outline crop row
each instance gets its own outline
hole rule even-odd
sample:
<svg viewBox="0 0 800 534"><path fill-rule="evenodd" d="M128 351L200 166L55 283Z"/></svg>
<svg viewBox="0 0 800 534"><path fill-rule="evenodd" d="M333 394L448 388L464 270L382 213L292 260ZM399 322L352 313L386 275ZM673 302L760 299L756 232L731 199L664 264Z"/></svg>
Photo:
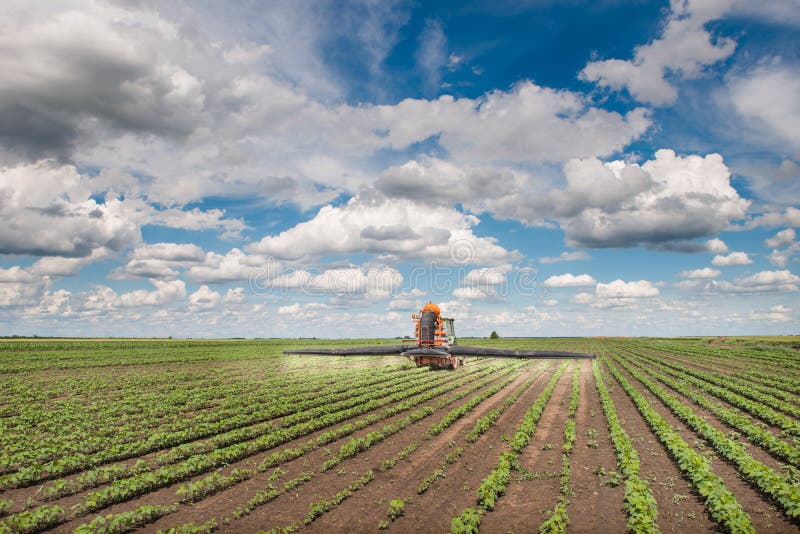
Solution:
<svg viewBox="0 0 800 534"><path fill-rule="evenodd" d="M345 488L336 493L331 500L323 499L310 505L309 509L304 518L303 523L309 525L322 515L328 512L332 507L337 506L350 497L357 491L374 479L374 474L371 469L363 474L360 478L350 484Z"/></svg>
<svg viewBox="0 0 800 534"><path fill-rule="evenodd" d="M232 513L232 519L238 519L250 513L256 508L273 500L287 491L303 484L320 473L328 471L346 459L365 451L386 438L397 433L412 424L428 416L435 410L430 406L423 406L408 416L398 421L385 425L382 429L354 439L343 445L335 458L324 463L318 472L312 472L304 473L301 479L296 479L287 484L282 488L276 488L271 484L266 488L260 491L245 505L239 507ZM443 407L457 400L470 392L483 387L495 380L494 376L487 379L475 382L465 391L457 392L452 396L439 402L438 407ZM333 499L320 501L317 507L312 506L308 513L314 516L312 520L330 509L331 504L338 500L337 496L349 496L352 491L349 487L339 492ZM418 448L420 442L417 441L406 447L390 460L383 462L382 470L391 469L399 461L405 458ZM528 363L511 364L501 375L505 375ZM262 464L260 470L264 470L268 467Z"/></svg>
<svg viewBox="0 0 800 534"><path fill-rule="evenodd" d="M521 394L525 392L531 385L536 380L548 369L552 366L553 361L547 361L545 365L539 368L535 375L526 380L524 384L514 392L508 396L501 407L493 409L486 415L478 419L471 429L466 434L466 440L469 444L473 443L492 426L495 424L500 414L515 403ZM425 493L434 481L446 477L447 466L456 462L462 457L463 449L459 447L452 452L446 455L440 467L436 469L425 478L423 480L418 487L417 493L421 494ZM451 442L452 447L455 442Z"/></svg>
<svg viewBox="0 0 800 534"><path fill-rule="evenodd" d="M496 421L498 416L506 408L514 404L519 396L530 387L531 383L551 365L549 361L546 366L540 369L535 376L530 378L516 391L511 395L507 397L501 408L492 409L490 413L498 413L494 417L487 419L488 415L480 418L476 422L467 434L467 443L474 443L478 436L486 432ZM471 411L485 396L481 395L472 398L469 402L454 410L440 422L430 428L425 435L428 440L439 434L467 411ZM421 495L426 492L434 481L445 478L447 466L454 463L460 459L463 453L463 448L458 447L453 452L446 455L440 467L425 477L418 487L417 493ZM507 386L511 381L503 383L503 387ZM470 441L470 436L476 436ZM451 447L455 442L451 441Z"/></svg>
<svg viewBox="0 0 800 534"><path fill-rule="evenodd" d="M745 435L749 440L770 453L777 458L790 464L800 468L800 449L775 436L772 432L765 429L759 424L753 422L751 418L734 409L726 408L693 391L682 382L654 372L646 367L626 358L625 361L632 363L659 381L688 398L715 416L721 421Z"/></svg>
<svg viewBox="0 0 800 534"><path fill-rule="evenodd" d="M69 341L63 342L51 341L14 343L0 340L0 373L15 374L48 369L83 369L113 367L123 369L128 366L137 366L215 362L227 362L234 358L238 361L261 360L267 355L277 355L287 347L284 340L244 341L240 342L230 341L217 342L192 340L183 342L162 340L154 340L148 347L139 340L133 341L128 340L122 341L110 340L106 342L95 341L83 342ZM313 359L307 358L304 365L314 366Z"/></svg>
<svg viewBox="0 0 800 534"><path fill-rule="evenodd" d="M173 513L177 510L177 504L170 505L142 505L133 510L116 514L111 514L104 516L99 516L90 522L85 524L80 525L73 530L73 534L114 534L128 532L152 522L166 515Z"/></svg>
<svg viewBox="0 0 800 534"><path fill-rule="evenodd" d="M214 473L193 483L182 485L177 492L183 502L193 502L228 488L242 481L250 478L254 474L253 470L236 468L228 475ZM331 468L346 458L365 450L389 436L430 415L434 410L429 406L423 406L402 419L384 426L381 430L368 434L366 438L358 438L358 443L363 443L364 447L338 456L327 468ZM447 392L440 388L423 389L424 393L385 411L382 415L387 417ZM283 492L270 487L260 492L244 507L240 507L237 511L239 517L252 510L258 501L268 502ZM316 443L317 446L341 436L344 432L351 434L358 425L346 425L342 432L336 432L326 436L318 436ZM479 388L495 380L495 375L484 379L472 382L467 391ZM294 488L310 479L315 473L309 473L292 484L284 486L284 490ZM470 380L468 377L444 387L451 389ZM264 462L258 467L258 471L266 471L275 463ZM444 402L451 402L463 396L464 392L458 392ZM502 371L501 376L513 371L516 366L511 366ZM485 374L493 375L491 367Z"/></svg>
<svg viewBox="0 0 800 534"><path fill-rule="evenodd" d="M474 396L467 402L449 412L437 423L427 430L425 435L428 439L438 435L455 422L471 411L484 400L500 391L513 381L517 377L512 377L492 386L483 392Z"/></svg>
<svg viewBox="0 0 800 534"><path fill-rule="evenodd" d="M734 383L750 387L757 391L771 396L794 405L800 404L800 396L769 384L762 378L742 376L741 377L738 372L733 374L718 374L718 376L724 376L725 379ZM702 366L706 372L715 372L718 370ZM701 367L697 364L694 365Z"/></svg>
<svg viewBox="0 0 800 534"><path fill-rule="evenodd" d="M303 391L303 387L313 390L327 385L289 378L285 383L276 377L266 381L258 389L242 384L223 386L216 384L190 391L180 389L167 395L137 394L130 392L121 400L100 400L99 405L79 406L62 400L50 406L41 402L31 402L22 420L15 427L10 420L3 421L3 448L8 453L18 450L34 449L36 461L45 461L48 453L60 456L74 447L83 453L108 446L121 438L128 438L132 435L152 433L155 426L167 429L180 425L193 426L204 420L195 418L201 413L196 411L211 408L209 422L235 414L242 414L250 406L256 407L272 400L282 392ZM208 404L218 396L229 399L224 405L212 405ZM135 411L136 417L131 416L127 411ZM30 448L30 442L36 440L36 445ZM48 452L47 447L58 447ZM118 409L120 405L125 406L123 410ZM108 424L111 419L115 424Z"/></svg>
<svg viewBox="0 0 800 534"><path fill-rule="evenodd" d="M114 437L113 428L136 423L141 433L155 424L178 423L211 408L214 415L223 409L263 403L284 389L291 390L306 387L305 392L334 385L339 377L369 376L368 370L331 370L317 377L295 370L276 373L264 380L253 381L230 371L209 370L204 378L181 378L182 373L176 373L175 380L167 379L165 375L158 375L160 382L129 380L115 375L105 380L111 392L91 390L91 394L81 394L80 387L86 388L86 382L74 379L58 379L56 387L48 389L36 382L15 385L13 381L2 380L12 402L4 407L4 411L16 412L0 419L0 442L5 450L10 450L14 439L24 445L28 437L37 432L43 437L54 436L64 440L70 432L80 432L90 427L92 436ZM388 372L399 372L408 365L399 366L390 367ZM384 375L386 371L380 368L371 370L373 375Z"/></svg>
<svg viewBox="0 0 800 534"><path fill-rule="evenodd" d="M334 458L325 462L320 470L324 471L331 469L344 459L352 457L359 452L366 450L373 445L398 432L412 422L417 422L407 418L398 422L389 424L380 429L369 433L362 437L351 439L340 447L339 454ZM516 378L511 376L498 384L477 395L462 405L448 413L442 420L447 422L444 426L434 425L430 428L438 428L440 432L453 423L466 412L463 408L468 406L470 410L489 396L495 394ZM467 390L457 392L443 403L440 407L451 403L474 391L483 387L494 381L497 377L491 376L481 382L476 382ZM419 414L415 420L419 420L435 412L432 406L425 406L418 410ZM517 364L512 366L501 375L501 377L517 370L521 365ZM459 417L450 417L454 413L462 413Z"/></svg>
<svg viewBox="0 0 800 534"><path fill-rule="evenodd" d="M541 374L545 370L553 363L548 361L547 366L534 376L527 380L520 388L507 398L503 404L499 407L491 410L485 415L478 419L473 427L466 435L466 442L473 443L491 427L495 424L497 420L504 412L508 408L514 404L517 400Z"/></svg>
<svg viewBox="0 0 800 534"><path fill-rule="evenodd" d="M398 414L467 384L469 384L467 388L455 395L463 395L482 387L496 379L493 375L495 368L490 368L474 377L465 377L453 383L433 388L422 388L422 392L396 405L353 422L349 422L338 429L333 429L295 447L286 448L276 451L261 462L258 468L263 471L299 457L327 444L352 434L356 431ZM461 397L443 399L438 405L445 405L456 400ZM514 369L507 369L507 371L501 371L501 375Z"/></svg>
<svg viewBox="0 0 800 534"><path fill-rule="evenodd" d="M266 401L282 391L295 391L303 388L307 392L325 388L336 383L338 378L353 379L371 376L365 371L333 371L317 378L295 372L285 373L256 382L217 372L207 380L171 384L172 389L152 388L144 392L123 385L112 395L93 394L89 402L70 391L60 398L49 400L44 394L28 400L17 415L0 420L0 427L27 436L34 432L47 433L65 439L65 433L84 429L88 426L97 426L94 433L109 432L106 422L110 419L128 424L137 423L140 427L161 423L162 419L182 421L185 417L175 418L177 412L186 415L200 415L206 409L215 415L226 408L238 408ZM374 370L371 374L379 377L394 372L401 372L401 367L387 370ZM4 436L3 444L8 448L10 444Z"/></svg>
<svg viewBox="0 0 800 534"><path fill-rule="evenodd" d="M155 375L149 380L129 380L124 377L116 377L115 386L112 390L110 380L102 380L98 377L86 378L62 377L55 381L43 383L30 376L26 380L0 377L0 382L8 396L0 412L0 424L3 429L11 427L17 430L25 430L32 424L47 420L48 416L63 415L48 413L44 408L49 405L59 409L63 407L72 411L97 409L102 410L128 412L127 407L141 404L140 398L158 398L174 394L178 391L205 391L229 380L231 376L218 371L209 373L204 377L187 373L175 372L174 382L168 382L164 376ZM13 427L17 423L23 423L18 427Z"/></svg>
<svg viewBox="0 0 800 534"><path fill-rule="evenodd" d="M308 392L308 384L297 383L290 389L284 388L272 393L268 398L249 400L251 409L232 408L222 411L205 421L190 421L183 425L184 429L161 432L150 431L142 440L131 439L130 425L117 427L117 444L106 443L100 451L93 454L81 453L68 455L69 449L62 444L47 451L44 458L56 456L58 460L23 467L17 473L0 477L0 487L11 487L31 484L43 480L43 473L47 472L46 479L78 471L104 463L122 460L163 448L252 425L300 410L320 406L333 401L350 390L363 390L376 382L381 383L393 379L391 375L372 377L364 375L352 380L345 380L343 384L333 384L322 390ZM41 447L31 447L20 455L0 454L0 465L17 463L24 459L40 461L42 457ZM81 433L86 434L90 429L84 429ZM112 430L115 425L106 425ZM137 437L141 432L134 432Z"/></svg>
<svg viewBox="0 0 800 534"><path fill-rule="evenodd" d="M567 368L568 362L564 362L559 367L542 392L526 413L522 423L518 427L511 442L511 449L500 453L497 465L481 483L477 491L479 509L468 508L458 516L454 517L451 522L451 531L458 533L477 532L483 514L488 510L492 510L498 500L505 491L510 479L511 471L517 462L521 450L528 444L545 407L551 396L556 384Z"/></svg>
<svg viewBox="0 0 800 534"><path fill-rule="evenodd" d="M800 417L800 408L797 404L790 402L786 402L776 398L772 395L763 393L752 387L732 377L697 370L669 363L661 359L640 355L647 360L702 380L717 386L726 388L738 394L763 404L769 407L795 417Z"/></svg>
<svg viewBox="0 0 800 534"><path fill-rule="evenodd" d="M337 404L320 405L317 399L312 398L304 402L295 403L293 397L286 397L280 402L276 402L257 413L233 418L225 422L199 426L186 431L164 435L154 434L144 440L106 449L101 452L90 455L78 454L59 458L45 464L28 466L15 473L0 477L0 488L28 486L41 481L76 472L102 464L126 459L214 434L210 442L187 444L172 450L169 455L159 458L159 462L165 463L257 436L274 429L274 425L268 422L260 425L248 426L261 421L268 421L288 411L293 413L294 421L302 418L309 419L322 415ZM340 401L339 405L351 406L379 397L384 393L377 393L367 377L350 392L336 388L336 392L330 395L319 395L329 402L344 395L349 396L344 401ZM402 379L401 383L413 381L415 375ZM239 429L225 431L230 427Z"/></svg>
<svg viewBox="0 0 800 534"><path fill-rule="evenodd" d="M380 430L368 434L362 438L357 438L343 445L338 455L333 459L324 463L320 471L323 472L331 469L343 460L354 456L359 453L367 450L374 445L405 428L411 423L415 422L432 413L433 409L429 406L419 409L420 416L407 418L398 422L386 426ZM429 438L441 432L456 422L460 417L472 410L485 399L495 394L504 388L517 377L512 376L472 397L466 402L450 411L443 419L429 427L425 434ZM321 514L314 515L314 503L304 520L305 524L310 524L309 517L313 516L312 521ZM451 414L462 414L457 417L452 417ZM341 495L343 490L336 494Z"/></svg>
<svg viewBox="0 0 800 534"><path fill-rule="evenodd" d="M711 357L718 358L722 356L727 360L734 359L746 364L750 364L757 361L764 365L771 365L777 367L799 369L795 353L772 347L768 350L752 348L739 348L727 347L722 349L709 347L708 345L698 346L689 346L671 341L659 343L658 349L678 354L685 354L703 361ZM645 348L652 348L645 343L632 341L632 344Z"/></svg>
<svg viewBox="0 0 800 534"><path fill-rule="evenodd" d="M636 390L610 361L604 359L604 363L631 400L659 440L675 460L680 470L689 480L693 488L705 499L706 507L712 517L727 531L737 533L755 533L748 515L720 477L713 473L708 459L694 451L656 410L650 404L644 396Z"/></svg>
<svg viewBox="0 0 800 534"><path fill-rule="evenodd" d="M800 487L791 483L774 471L751 457L741 443L730 438L695 413L678 398L670 394L620 358L619 363L623 367L658 398L682 421L704 439L708 441L721 456L733 464L745 480L769 497L791 518L800 518Z"/></svg>
<svg viewBox="0 0 800 534"><path fill-rule="evenodd" d="M174 466L164 466L154 471L115 481L104 489L84 496L81 503L73 509L73 516L78 517L91 511L103 508L114 503L123 501L214 468L271 448L321 428L372 410L382 404L386 404L417 395L441 394L441 388L431 389L428 381L418 382L416 386L379 400L374 400L350 409L342 411L285 429L280 429L251 442L243 443L216 450L206 455L196 455ZM470 380L469 375L449 387L456 387ZM434 382L447 380L446 375L443 379L432 374L431 378ZM480 370L479 375L492 373L493 368ZM409 402L407 406L416 405Z"/></svg>
<svg viewBox="0 0 800 534"><path fill-rule="evenodd" d="M651 351L645 351L650 355L669 362L680 364L681 368L689 366L707 373L713 373L717 376L733 383L751 388L755 390L795 405L800 404L800 396L792 392L800 389L795 381L795 388L785 386L785 382L773 380L776 378L783 378L765 373L742 371L740 366L731 366L719 363L719 359L706 359L699 361L695 358L691 358L684 355L666 354L662 352L656 354ZM719 372L721 367L732 367L731 372Z"/></svg>
<svg viewBox="0 0 800 534"><path fill-rule="evenodd" d="M781 376L770 373L757 371L749 369L745 371L739 371L735 373L736 376L760 383L775 390L788 392L795 395L800 395L800 380L794 379L789 376Z"/></svg>
<svg viewBox="0 0 800 534"><path fill-rule="evenodd" d="M86 495L81 504L82 511L89 511L105 507L116 502L120 502L149 491L190 477L220 466L229 464L296 439L321 429L349 419L403 398L424 392L430 385L423 383L418 383L411 387L405 387L396 393L387 396L385 392L380 391L365 395L351 408L329 413L320 413L314 410L309 410L309 417L289 427L278 429L254 440L216 449L204 454L193 456L177 464L160 467L151 473L146 473L115 482L102 490Z"/></svg>
<svg viewBox="0 0 800 534"><path fill-rule="evenodd" d="M624 491L624 506L628 516L627 528L629 532L655 533L659 532L656 521L658 514L657 504L647 481L639 477L640 467L639 456L628 435L622 427L619 420L614 403L606 387L596 359L592 364L596 388L598 392L617 460L617 467L625 482Z"/></svg>
<svg viewBox="0 0 800 534"><path fill-rule="evenodd" d="M658 360L650 358L644 358L654 367L671 376L682 379L704 391L733 405L768 423L775 425L787 433L796 436L800 436L800 423L768 406L749 399L725 387L712 384L707 381L684 371L664 365Z"/></svg>
<svg viewBox="0 0 800 534"><path fill-rule="evenodd" d="M471 444L477 441L478 437L484 433L495 424L500 414L507 408L513 405L518 399L531 385L535 381L552 365L552 361L547 361L545 365L540 367L536 372L534 376L530 377L520 388L507 398L501 407L491 410L487 416L480 417L466 435L466 441ZM386 470L390 469L399 461L404 459L412 453L421 445L421 441L415 441L408 445L396 455L383 461L382 470ZM455 453L449 453L445 458L444 462L440 471L445 469L445 466L454 462L461 458L463 452L463 448L457 448ZM434 473L425 479L442 478ZM421 489L425 483L425 481L420 486Z"/></svg>
<svg viewBox="0 0 800 534"><path fill-rule="evenodd" d="M800 401L800 397L781 389L776 389L766 384L760 379L745 375L741 373L742 366L732 364L723 358L706 357L701 360L696 357L692 357L682 354L667 353L663 351L656 351L637 348L635 352L655 357L664 362L675 364L683 368L692 368L703 372L712 373L722 376L734 383L754 388L759 391L789 402L795 402ZM617 349L631 349L628 347L618 346Z"/></svg>
<svg viewBox="0 0 800 534"><path fill-rule="evenodd" d="M640 352L647 352L661 356L667 355L671 358L681 358L686 359L690 362L702 365L710 363L718 367L735 369L748 368L756 363L763 369L786 370L794 368L792 364L788 364L783 361L777 362L765 354L728 347L712 347L707 345L697 346L686 346L673 342L662 342L657 344L638 342L617 343L615 347ZM784 367L787 365L792 365L792 367Z"/></svg>
<svg viewBox="0 0 800 534"><path fill-rule="evenodd" d="M321 467L320 472L328 471L337 465L342 461L368 449L380 441L406 427L410 423L420 419L422 417L387 425L381 430L353 440L342 446L339 454L333 459L327 462ZM517 379L515 374L473 397L466 402L453 409L438 422L431 425L424 434L428 439L440 433L453 424L470 411L475 409L482 401L497 393ZM309 524L351 495L355 491L351 485L341 490L330 500L325 499L312 503L304 519L305 525ZM398 461L405 459L419 447L420 442L416 441L403 449L391 459L382 463L382 470L386 471L394 467ZM445 477L443 467L439 476L430 477L423 482L418 493L423 493L434 479ZM462 449L457 449L454 453L450 454L445 461L451 463L455 461L460 457ZM463 397L463 393L458 393L445 402L449 404L458 398ZM528 362L513 365L511 369L515 370L528 365ZM359 489L371 481L372 477L358 484ZM418 412L425 413L431 407L423 407ZM476 384L477 389L487 384ZM277 532L281 529L272 529Z"/></svg>

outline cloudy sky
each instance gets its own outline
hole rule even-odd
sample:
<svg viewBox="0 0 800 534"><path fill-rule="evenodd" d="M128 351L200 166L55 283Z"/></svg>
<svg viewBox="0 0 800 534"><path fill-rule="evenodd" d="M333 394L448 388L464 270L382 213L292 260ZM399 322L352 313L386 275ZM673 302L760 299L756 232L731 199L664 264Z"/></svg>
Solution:
<svg viewBox="0 0 800 534"><path fill-rule="evenodd" d="M581 1L521 0L406 2L385 0L233 2L69 1L5 2L0 37L0 335L277 336L375 337L411 333L410 313L430 299L440 303L462 335L639 335L796 333L800 312L800 0Z"/></svg>

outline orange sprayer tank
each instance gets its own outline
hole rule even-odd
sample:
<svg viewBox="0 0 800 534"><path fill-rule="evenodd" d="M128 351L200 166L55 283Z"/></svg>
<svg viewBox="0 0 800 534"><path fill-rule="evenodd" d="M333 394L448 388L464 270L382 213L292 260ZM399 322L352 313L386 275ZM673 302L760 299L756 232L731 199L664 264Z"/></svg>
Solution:
<svg viewBox="0 0 800 534"><path fill-rule="evenodd" d="M415 337L419 346L424 347L446 347L449 343L448 333L445 327L445 322L440 314L440 308L435 304L429 302L421 309L419 314L411 315L415 322Z"/></svg>

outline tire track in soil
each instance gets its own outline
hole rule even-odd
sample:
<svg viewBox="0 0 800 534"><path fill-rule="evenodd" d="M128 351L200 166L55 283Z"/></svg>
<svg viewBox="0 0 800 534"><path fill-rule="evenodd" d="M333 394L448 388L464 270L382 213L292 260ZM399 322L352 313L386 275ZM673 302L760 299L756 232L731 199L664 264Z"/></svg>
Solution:
<svg viewBox="0 0 800 534"><path fill-rule="evenodd" d="M491 386L497 380L435 412L421 421L411 425L395 435L352 458L347 459L333 469L315 477L295 491L285 493L240 519L232 521L229 527L220 522L221 531L236 532L246 532L286 525L297 519L302 520L310 504L322 498L328 498L371 468L375 471L384 459L393 455L413 440L407 438L409 429L425 428L459 403ZM220 518L227 516L238 506L245 503L257 492L265 488L273 470L262 473L257 473L251 478L228 489L206 498L190 506L181 507L176 513L167 516L146 527L144 532L152 532L172 526L189 522L201 523L213 517ZM416 408L412 408L361 429L354 434L343 438L279 466L287 472L275 483L276 487L304 472L315 470L336 454L341 446L354 436L362 436L385 425L404 418ZM326 428L294 441L236 463L223 470L226 475L232 468L256 465L277 450L298 445L330 429ZM450 397L459 391L470 388L472 381L418 406L435 404L439 399ZM371 452L388 446L391 452L383 452L376 462L368 463L367 459ZM176 484L164 491L174 499L176 490L181 484ZM453 381L463 378L460 374L452 377ZM356 417L360 419L376 411ZM337 427L347 423L343 422L333 426Z"/></svg>
<svg viewBox="0 0 800 534"><path fill-rule="evenodd" d="M596 532L600 530L613 533L626 531L627 515L624 509L624 492L622 486L614 488L602 485L604 478L595 474L596 467L601 466L608 472L617 469L616 456L595 384L591 361L585 361L581 363L580 382L580 400L576 417L576 442L570 458L571 472L571 483L573 494L569 499L567 510L570 523L567 529L571 532ZM587 432L591 428L598 432L596 439L598 446L594 448L588 446L588 437Z"/></svg>
<svg viewBox="0 0 800 534"><path fill-rule="evenodd" d="M735 468L720 457L715 457L712 461L712 471L722 479L727 487L734 495L744 511L749 514L753 527L759 532L781 533L788 532L795 533L800 532L800 528L790 523L785 517L767 498L763 496L747 482L741 479ZM669 424L672 428L681 429L681 436L698 454L715 453L712 445L705 445L705 441L675 416L670 409L666 406L642 384L617 363L617 368L639 392L643 394L651 405ZM694 411L694 406L688 403Z"/></svg>
<svg viewBox="0 0 800 534"><path fill-rule="evenodd" d="M465 467L473 455L472 448L462 439L480 417L503 404L508 396L514 392L527 380L542 368L538 366L527 371L502 391L497 393L490 403L482 405L450 427L445 432L429 441L423 438L421 447L406 460L400 462L391 470L384 472L376 470L376 478L365 492L356 494L343 504L310 525L309 532L341 531L356 532L375 532L380 521L385 520L390 524L389 530L397 532L429 532L434 530L442 532L449 530L450 521L455 512L452 506L451 496L465 493L463 474L472 472L469 467ZM448 451L453 450L449 445L451 440L458 441L457 446L464 446L464 453L458 462L447 466L447 479L435 481L424 495L416 495L417 487L432 471L440 467ZM551 366L534 381L512 407L507 409L493 428L502 423L502 418L540 385L543 387L555 367ZM406 501L405 515L392 523L387 516L388 502L396 497ZM491 429L475 443L477 444L490 433ZM486 475L478 471L481 478Z"/></svg>
<svg viewBox="0 0 800 534"><path fill-rule="evenodd" d="M620 424L628 435L640 458L640 477L648 480L658 507L657 524L662 533L679 532L704 532L719 531L717 525L709 517L702 497L693 493L690 485L658 439L646 423L631 400L603 365L600 365L602 376L616 408ZM673 501L675 495L689 495L688 499ZM681 425L675 428L685 428Z"/></svg>
<svg viewBox="0 0 800 534"><path fill-rule="evenodd" d="M537 425L529 443L522 451L519 457L519 464L528 471L557 473L556 477L533 480L517 480L518 473L512 471L510 481L503 496L498 500L494 510L485 514L480 527L485 532L533 532L546 518L544 512L554 507L559 497L559 476L561 469L561 446L563 442L563 428L571 386L572 366L570 366L558 381ZM542 449L547 443L553 446L547 450ZM513 435L516 429L509 429L509 436ZM496 466L497 456L493 460Z"/></svg>
<svg viewBox="0 0 800 534"><path fill-rule="evenodd" d="M160 529L192 521L202 522L211 517L220 517L228 513L237 505L247 501L252 494L266 486L271 472L257 473L250 479L240 483L227 490L211 496L190 506L182 506L175 514L171 514L155 523ZM131 510L143 504L156 504L167 505L179 500L176 491L181 485L201 480L214 471L209 471L193 477L158 489L125 502L113 505L70 521L56 528L55 532L71 532L75 527L92 519L98 515L114 514ZM224 467L219 471L226 476L234 468L252 468L277 450L289 447L294 447L331 429L347 423L344 421L268 450L256 454ZM286 476L281 478L280 483L308 470L303 464L310 455L308 454L281 466L289 472ZM368 432L395 420L405 417L412 410L408 410L360 430L356 434ZM54 502L66 508L81 500L88 491ZM338 450L339 446L351 437L348 436L326 446L332 450ZM360 415L355 419L360 419L374 413L384 410L385 406ZM448 395L470 386L468 384L450 391ZM452 380L458 380L462 376L454 376ZM321 454L321 449L312 453ZM95 491L104 486L90 490Z"/></svg>

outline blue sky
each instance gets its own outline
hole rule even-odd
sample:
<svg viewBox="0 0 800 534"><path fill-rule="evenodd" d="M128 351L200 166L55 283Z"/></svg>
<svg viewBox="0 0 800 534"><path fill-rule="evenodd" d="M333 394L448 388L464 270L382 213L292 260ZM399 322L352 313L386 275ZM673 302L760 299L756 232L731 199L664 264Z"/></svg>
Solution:
<svg viewBox="0 0 800 534"><path fill-rule="evenodd" d="M0 334L210 337L392 336L410 333L409 315L428 299L439 302L463 335L664 335L796 333L800 296L800 41L798 0L604 1L352 2L179 2L121 5L115 2L11 3L1 23L0 148Z"/></svg>

